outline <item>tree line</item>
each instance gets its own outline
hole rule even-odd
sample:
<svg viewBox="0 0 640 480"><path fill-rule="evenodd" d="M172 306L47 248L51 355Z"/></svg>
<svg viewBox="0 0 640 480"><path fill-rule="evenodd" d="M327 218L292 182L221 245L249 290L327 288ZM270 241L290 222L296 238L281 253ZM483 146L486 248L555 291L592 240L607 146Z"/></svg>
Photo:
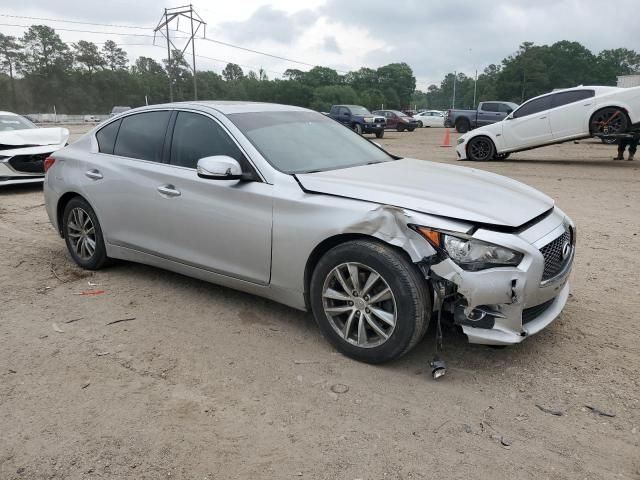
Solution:
<svg viewBox="0 0 640 480"><path fill-rule="evenodd" d="M635 51L622 48L603 51L596 55L577 42L561 41L549 46L524 43L515 54L485 68L474 83L474 78L463 73L448 73L439 85L432 85L424 92L416 89L416 79L410 66L405 63L394 63L374 69L364 68L343 74L326 67L315 67L307 71L287 69L282 78L270 80L264 70L245 72L238 64L230 63L219 73L199 69L196 74L197 90L199 99L245 100L284 103L327 112L332 104L359 104L371 109L387 108L402 109L415 107L441 109L452 108L455 81L457 108L473 108L474 84L476 88L476 102L493 99L520 102L524 99L558 88L586 84L615 85L616 76L640 71L640 57ZM169 101L169 78L175 101L193 100L193 74L181 52L173 50L171 61L156 62L153 58L142 56L130 63L127 53L111 39L100 46L84 40L69 44L62 41L53 28L43 25L33 25L19 38L0 34L0 109L26 113L53 112L74 114L93 113L109 113L114 105L138 106Z"/></svg>

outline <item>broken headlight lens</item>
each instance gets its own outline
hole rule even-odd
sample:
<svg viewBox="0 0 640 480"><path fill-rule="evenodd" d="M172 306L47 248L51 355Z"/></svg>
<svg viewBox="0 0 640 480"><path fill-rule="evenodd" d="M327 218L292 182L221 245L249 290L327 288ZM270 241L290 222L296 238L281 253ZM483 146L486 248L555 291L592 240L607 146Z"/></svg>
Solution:
<svg viewBox="0 0 640 480"><path fill-rule="evenodd" d="M464 235L454 235L422 227L414 228L435 247L444 252L457 264L464 269L470 271L474 271L503 266L517 266L523 258L523 254L510 249L486 242Z"/></svg>

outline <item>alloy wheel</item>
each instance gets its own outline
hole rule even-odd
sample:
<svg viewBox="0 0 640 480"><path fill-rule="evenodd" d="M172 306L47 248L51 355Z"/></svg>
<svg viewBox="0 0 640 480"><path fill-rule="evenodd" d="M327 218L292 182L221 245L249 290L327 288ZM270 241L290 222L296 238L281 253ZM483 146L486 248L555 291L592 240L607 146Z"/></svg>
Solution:
<svg viewBox="0 0 640 480"><path fill-rule="evenodd" d="M609 134L624 133L627 128L627 118L621 110L613 107L605 108L599 111L591 118L591 134Z"/></svg>
<svg viewBox="0 0 640 480"><path fill-rule="evenodd" d="M88 261L93 257L96 247L96 234L95 227L89 214L83 208L77 207L70 211L67 223L67 234L72 248L74 252L81 260Z"/></svg>
<svg viewBox="0 0 640 480"><path fill-rule="evenodd" d="M378 346L386 342L392 334L395 328L397 320L397 308L396 301L389 285L381 275L370 267L360 263L342 263L329 272L323 285L322 298L324 311L332 327L342 339L356 346L363 348L370 348Z"/></svg>
<svg viewBox="0 0 640 480"><path fill-rule="evenodd" d="M474 140L470 143L469 148L470 157L474 160L488 160L492 153L492 146L489 139L479 138Z"/></svg>

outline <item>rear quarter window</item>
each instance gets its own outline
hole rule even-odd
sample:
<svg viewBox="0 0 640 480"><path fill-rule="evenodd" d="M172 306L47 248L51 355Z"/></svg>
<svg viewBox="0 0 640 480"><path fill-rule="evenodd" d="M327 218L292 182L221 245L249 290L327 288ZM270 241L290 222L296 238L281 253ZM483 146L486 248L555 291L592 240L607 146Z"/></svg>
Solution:
<svg viewBox="0 0 640 480"><path fill-rule="evenodd" d="M96 137L98 144L99 152L107 154L113 154L117 135L122 120L118 120L109 124L102 128L96 133Z"/></svg>

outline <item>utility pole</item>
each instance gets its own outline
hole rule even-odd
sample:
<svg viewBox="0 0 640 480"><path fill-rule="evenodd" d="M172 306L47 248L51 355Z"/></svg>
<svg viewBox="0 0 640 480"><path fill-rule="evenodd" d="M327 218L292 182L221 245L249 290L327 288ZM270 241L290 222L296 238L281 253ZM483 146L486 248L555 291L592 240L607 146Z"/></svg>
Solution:
<svg viewBox="0 0 640 480"><path fill-rule="evenodd" d="M170 101L173 102L173 80L171 77L171 46L176 51L183 55L190 44L192 48L192 63L191 68L193 76L194 100L197 100L197 90L195 42L195 37L201 27L203 30L203 39L205 35L206 22L195 12L193 5L189 4L188 6L165 8L164 13L154 31L154 46L155 44L155 34L159 32L166 38L167 44L167 59ZM180 17L186 18L190 23L191 32L186 43L182 49L177 48L170 37L169 28L169 24L175 20L176 26L174 31L178 31ZM194 21L197 25L194 29Z"/></svg>
<svg viewBox="0 0 640 480"><path fill-rule="evenodd" d="M456 89L456 85L457 73L458 72L454 71L453 88L452 108L453 109L455 109L455 103Z"/></svg>
<svg viewBox="0 0 640 480"><path fill-rule="evenodd" d="M476 102L477 84L477 69L475 70L474 87L473 106L473 107L471 108L476 109Z"/></svg>

